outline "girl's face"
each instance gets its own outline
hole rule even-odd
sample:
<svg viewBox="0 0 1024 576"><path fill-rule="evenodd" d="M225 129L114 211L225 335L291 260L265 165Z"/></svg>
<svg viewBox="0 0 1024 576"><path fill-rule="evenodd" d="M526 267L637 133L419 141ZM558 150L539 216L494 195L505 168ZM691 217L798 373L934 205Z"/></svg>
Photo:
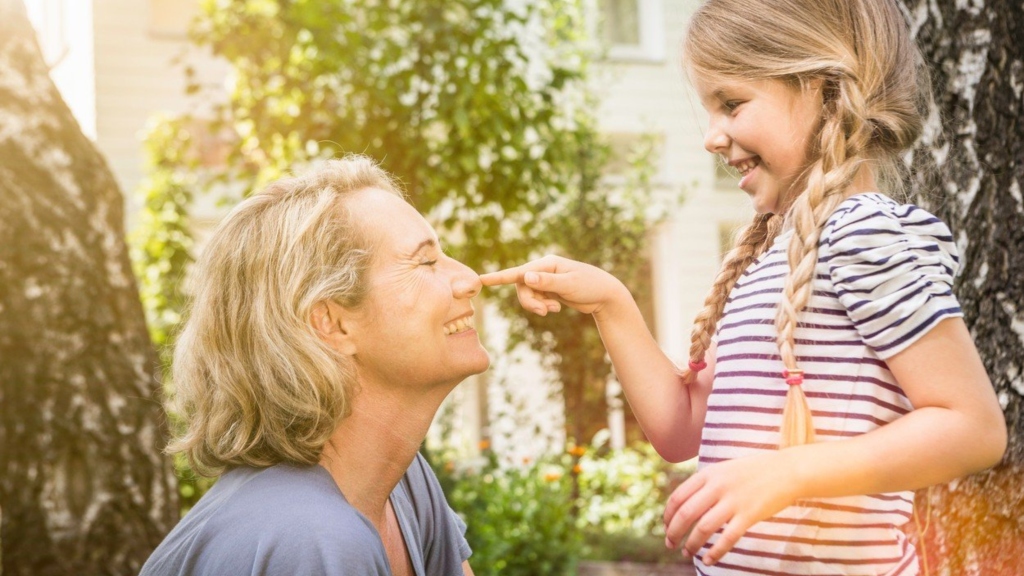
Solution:
<svg viewBox="0 0 1024 576"><path fill-rule="evenodd" d="M694 84L703 106L709 114L709 123L704 143L709 152L719 155L743 175L738 186L750 195L757 213L777 213L786 209L791 201L790 193L806 166L811 139L817 136L823 104L819 83L802 90L778 80L747 81L694 75Z"/></svg>

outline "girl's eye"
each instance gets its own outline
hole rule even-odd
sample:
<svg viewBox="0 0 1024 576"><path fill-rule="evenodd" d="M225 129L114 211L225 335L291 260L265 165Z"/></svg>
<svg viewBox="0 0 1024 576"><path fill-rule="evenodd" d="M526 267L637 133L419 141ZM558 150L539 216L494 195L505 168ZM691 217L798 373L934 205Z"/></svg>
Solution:
<svg viewBox="0 0 1024 576"><path fill-rule="evenodd" d="M724 106L729 110L732 111L736 109L741 103L740 101L732 100L724 102Z"/></svg>

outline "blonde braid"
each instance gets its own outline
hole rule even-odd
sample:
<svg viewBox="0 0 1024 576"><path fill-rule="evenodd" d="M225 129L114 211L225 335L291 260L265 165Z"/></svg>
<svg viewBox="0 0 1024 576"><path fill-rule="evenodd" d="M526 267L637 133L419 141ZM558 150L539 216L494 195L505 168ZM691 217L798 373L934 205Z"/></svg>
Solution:
<svg viewBox="0 0 1024 576"><path fill-rule="evenodd" d="M757 214L750 225L744 228L738 236L733 248L727 254L713 284L706 298L702 309L695 318L691 336L691 346L689 352L690 364L703 366L705 354L711 343L711 338L723 313L728 295L746 268L769 247L781 229L782 218L772 214ZM683 381L688 384L692 381L698 371L686 366L681 375Z"/></svg>
<svg viewBox="0 0 1024 576"><path fill-rule="evenodd" d="M872 129L865 119L865 103L856 79L842 72L839 79L833 81L833 94L825 93L825 117L819 137L819 156L809 170L805 191L797 197L787 215L787 224L794 228L794 234L789 243L787 253L790 270L776 314L777 341L785 369L784 376L789 384L782 422L780 446L784 447L814 442L814 429L811 412L802 389L803 373L798 367L795 351L795 334L800 313L810 301L818 258L818 245L822 229L830 216L842 201L856 174L866 161L862 154L871 142Z"/></svg>

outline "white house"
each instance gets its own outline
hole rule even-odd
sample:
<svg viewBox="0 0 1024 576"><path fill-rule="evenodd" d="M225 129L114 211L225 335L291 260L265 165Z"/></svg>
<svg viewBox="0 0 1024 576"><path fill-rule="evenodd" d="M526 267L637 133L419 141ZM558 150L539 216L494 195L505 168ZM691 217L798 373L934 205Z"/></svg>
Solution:
<svg viewBox="0 0 1024 576"><path fill-rule="evenodd" d="M704 114L679 65L679 45L687 20L699 0L592 0L593 9L606 17L602 33L609 47L607 60L601 66L596 87L602 99L599 116L603 129L618 143L627 144L643 133L657 134L658 149L656 185L662 192L686 195L679 209L654 233L652 249L656 339L673 359L685 361L690 325L720 264L723 238L752 215L749 202L703 149ZM188 47L186 27L198 9L199 0L25 0L55 80L83 128L106 156L126 196L126 211L129 227L139 206L133 192L138 189L144 171L141 141L148 120L157 113L180 113L187 107L181 61L191 63L201 84L219 87L229 72L226 65ZM490 376L463 385L453 396L451 422L465 446L474 446L486 430L509 451L528 454L538 451L543 442L531 440L535 426L548 433L541 435L558 443L562 417L558 403L548 400L550 386L529 353L497 358ZM513 418L500 393L485 394L487 380L513 382L512 391L520 407ZM492 313L484 316L490 334L500 334L502 320ZM208 227L217 215L198 213L197 226Z"/></svg>

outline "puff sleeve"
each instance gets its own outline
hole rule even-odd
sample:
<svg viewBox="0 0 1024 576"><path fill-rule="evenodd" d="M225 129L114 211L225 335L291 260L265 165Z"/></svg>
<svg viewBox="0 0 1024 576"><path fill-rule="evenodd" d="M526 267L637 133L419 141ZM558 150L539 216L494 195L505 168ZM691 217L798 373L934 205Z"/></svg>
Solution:
<svg viewBox="0 0 1024 576"><path fill-rule="evenodd" d="M878 193L853 198L831 217L823 233L822 247L828 251L827 260L830 275L838 297L863 340L883 360L907 348L945 318L963 315L952 289L954 277L959 267L959 258L950 230L943 222L925 210L912 205L900 205Z"/></svg>

